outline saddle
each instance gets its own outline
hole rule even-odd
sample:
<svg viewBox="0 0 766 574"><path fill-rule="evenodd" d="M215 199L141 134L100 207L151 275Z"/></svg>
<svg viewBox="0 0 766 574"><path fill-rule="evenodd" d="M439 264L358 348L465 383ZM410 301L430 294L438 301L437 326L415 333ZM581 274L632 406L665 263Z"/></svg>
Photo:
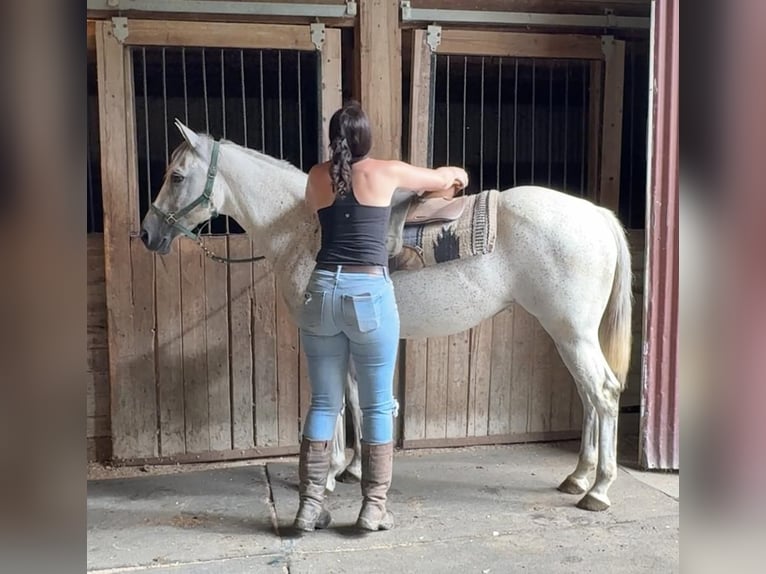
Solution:
<svg viewBox="0 0 766 574"><path fill-rule="evenodd" d="M438 223L446 223L456 221L463 215L466 205L466 195L450 199L438 197L428 198L413 196L393 206L391 212L387 242L389 257L389 269L394 270L407 270L423 268L425 264L422 254L416 247L404 244L405 228Z"/></svg>

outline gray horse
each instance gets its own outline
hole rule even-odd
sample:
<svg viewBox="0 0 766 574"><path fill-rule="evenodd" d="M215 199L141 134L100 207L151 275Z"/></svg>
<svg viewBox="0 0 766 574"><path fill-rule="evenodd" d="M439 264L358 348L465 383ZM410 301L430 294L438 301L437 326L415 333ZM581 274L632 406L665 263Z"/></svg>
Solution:
<svg viewBox="0 0 766 574"><path fill-rule="evenodd" d="M625 383L630 358L632 297L630 255L623 228L613 213L587 201L542 187L524 186L502 191L498 203L496 244L493 253L392 275L401 321L402 338L445 336L469 329L516 302L536 318L552 338L577 387L584 411L581 448L576 469L558 486L563 493L584 494L577 506L589 510L606 510L610 505L608 490L616 475L616 439L619 398ZM148 249L167 254L174 238L220 213L232 217L244 228L273 267L281 294L294 318L298 314L320 239L318 220L303 203L306 174L287 163L226 141L216 144L211 137L199 134L176 122L185 140L175 151L157 199L142 222L142 236ZM589 490L589 474L595 469L596 477Z"/></svg>

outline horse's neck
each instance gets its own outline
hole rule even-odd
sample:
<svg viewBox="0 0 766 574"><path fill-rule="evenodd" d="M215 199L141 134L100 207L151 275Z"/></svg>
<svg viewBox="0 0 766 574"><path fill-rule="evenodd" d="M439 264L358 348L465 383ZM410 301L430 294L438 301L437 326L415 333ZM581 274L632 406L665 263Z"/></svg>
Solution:
<svg viewBox="0 0 766 574"><path fill-rule="evenodd" d="M318 245L319 235L318 222L303 200L306 181L305 174L287 165L267 163L244 148L232 146L235 153L221 155L221 170L231 191L225 199L220 212L235 219L248 233L253 240L255 253L264 256L271 263L281 291L291 310L295 309L309 277Z"/></svg>

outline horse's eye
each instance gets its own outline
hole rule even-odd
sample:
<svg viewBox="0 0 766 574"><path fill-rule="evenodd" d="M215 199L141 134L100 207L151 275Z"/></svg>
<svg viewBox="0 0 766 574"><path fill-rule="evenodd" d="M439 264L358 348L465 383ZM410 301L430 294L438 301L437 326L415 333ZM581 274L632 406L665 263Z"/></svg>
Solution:
<svg viewBox="0 0 766 574"><path fill-rule="evenodd" d="M180 183L183 181L184 177L183 175L177 173L173 173L171 176L171 181L174 183Z"/></svg>

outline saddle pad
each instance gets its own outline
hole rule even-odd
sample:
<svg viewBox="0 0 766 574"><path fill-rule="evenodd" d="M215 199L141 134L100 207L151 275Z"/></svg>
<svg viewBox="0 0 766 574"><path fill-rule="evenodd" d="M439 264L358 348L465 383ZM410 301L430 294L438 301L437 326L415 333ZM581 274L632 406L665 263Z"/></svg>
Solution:
<svg viewBox="0 0 766 574"><path fill-rule="evenodd" d="M428 266L461 258L491 253L494 249L497 227L497 207L499 192L495 190L488 190L477 194L466 196L464 210L459 219L445 223L441 222L418 225L407 224L403 231L403 244L414 249L422 256L424 266Z"/></svg>

